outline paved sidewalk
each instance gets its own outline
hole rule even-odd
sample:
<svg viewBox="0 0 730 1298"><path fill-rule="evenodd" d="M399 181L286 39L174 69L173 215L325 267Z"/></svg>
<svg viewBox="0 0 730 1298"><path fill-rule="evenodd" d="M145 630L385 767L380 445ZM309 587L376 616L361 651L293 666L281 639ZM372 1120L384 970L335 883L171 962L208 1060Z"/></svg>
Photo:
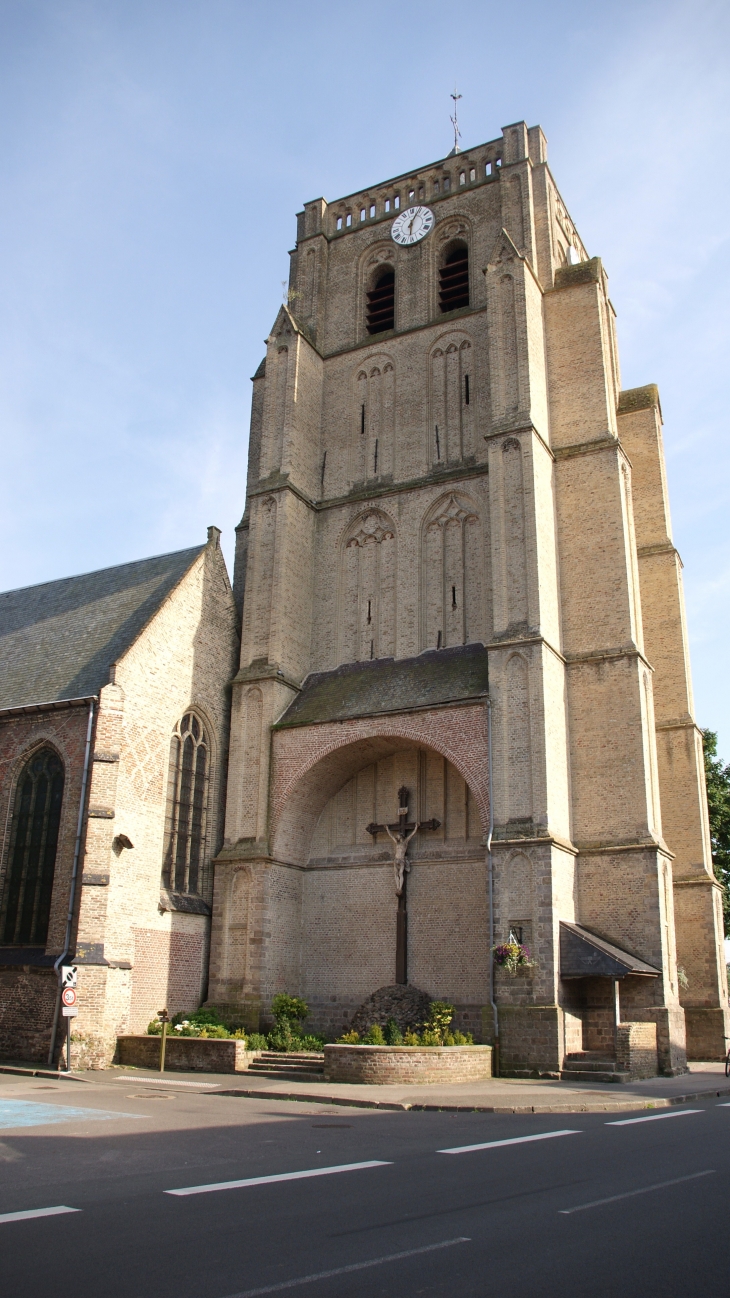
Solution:
<svg viewBox="0 0 730 1298"><path fill-rule="evenodd" d="M723 1063L692 1063L688 1075L672 1078L659 1078L627 1084L594 1083L590 1084L499 1078L480 1082L451 1085L371 1085L318 1082L292 1083L286 1080L247 1077L246 1073L218 1074L166 1071L164 1075L147 1069L113 1067L107 1070L64 1075L21 1064L0 1064L0 1073L53 1076L71 1081L115 1085L131 1078L148 1085L235 1096L285 1101L304 1101L356 1107L398 1110L478 1111L504 1113L558 1113L629 1110L668 1107L689 1101L730 1096L730 1080L725 1077Z"/></svg>

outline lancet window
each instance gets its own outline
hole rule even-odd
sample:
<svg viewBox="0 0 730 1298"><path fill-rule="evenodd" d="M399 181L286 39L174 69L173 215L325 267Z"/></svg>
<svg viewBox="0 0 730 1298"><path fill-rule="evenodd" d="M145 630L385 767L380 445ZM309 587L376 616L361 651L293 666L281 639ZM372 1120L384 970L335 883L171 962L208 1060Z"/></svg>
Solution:
<svg viewBox="0 0 730 1298"><path fill-rule="evenodd" d="M393 656L395 652L396 626L396 542L394 525L382 511L372 510L354 521L344 541L341 583L343 616L340 662L349 662Z"/></svg>
<svg viewBox="0 0 730 1298"><path fill-rule="evenodd" d="M195 713L191 711L186 713L176 728L171 740L168 777L165 841L162 875L163 886L182 893L205 893L207 878L206 848L209 781L210 775L210 741L204 725Z"/></svg>
<svg viewBox="0 0 730 1298"><path fill-rule="evenodd" d="M423 534L421 566L422 590L422 649L437 649L481 641L484 636L484 545L481 524L473 504L459 494L454 493L438 501L426 517Z"/></svg>
<svg viewBox="0 0 730 1298"><path fill-rule="evenodd" d="M35 752L21 772L15 796L7 872L0 905L0 942L10 945L45 945L47 938L64 787L64 767L57 753L48 746Z"/></svg>
<svg viewBox="0 0 730 1298"><path fill-rule="evenodd" d="M468 250L465 243L459 242L448 251L439 271L439 310L444 313L469 305L469 265Z"/></svg>
<svg viewBox="0 0 730 1298"><path fill-rule="evenodd" d="M371 288L366 294L366 324L367 332L372 335L393 329L395 325L395 274L393 268L387 267L378 274Z"/></svg>

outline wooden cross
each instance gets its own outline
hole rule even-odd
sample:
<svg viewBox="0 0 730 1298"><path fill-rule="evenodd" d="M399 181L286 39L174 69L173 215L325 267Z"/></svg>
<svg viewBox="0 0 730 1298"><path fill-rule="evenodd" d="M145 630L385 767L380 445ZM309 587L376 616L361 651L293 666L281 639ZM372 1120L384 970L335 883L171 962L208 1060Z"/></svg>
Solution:
<svg viewBox="0 0 730 1298"><path fill-rule="evenodd" d="M396 890L398 901L396 924L396 984L407 984L407 909L406 892L407 874L410 868L407 859L407 847L411 839L419 829L437 830L442 822L434 818L428 821L416 822L409 821L409 812L408 808L409 792L405 786L398 790L399 803L398 812L398 822L391 824L380 824L372 822L365 828L375 839L378 833L386 832L395 845L394 859Z"/></svg>

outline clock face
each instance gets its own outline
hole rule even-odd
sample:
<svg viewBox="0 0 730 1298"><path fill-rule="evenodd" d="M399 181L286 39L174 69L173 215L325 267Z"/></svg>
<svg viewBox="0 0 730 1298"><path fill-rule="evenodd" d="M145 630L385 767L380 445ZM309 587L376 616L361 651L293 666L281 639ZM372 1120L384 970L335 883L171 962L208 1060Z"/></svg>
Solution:
<svg viewBox="0 0 730 1298"><path fill-rule="evenodd" d="M394 221L391 230L391 238L400 245L407 246L418 242L426 236L434 226L435 220L433 213L427 206L414 206L401 213Z"/></svg>

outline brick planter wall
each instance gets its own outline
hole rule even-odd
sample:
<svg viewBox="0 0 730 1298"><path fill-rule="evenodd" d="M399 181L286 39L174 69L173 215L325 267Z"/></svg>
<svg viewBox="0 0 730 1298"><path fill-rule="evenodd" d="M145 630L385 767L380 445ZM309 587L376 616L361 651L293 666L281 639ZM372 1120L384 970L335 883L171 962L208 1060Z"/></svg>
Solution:
<svg viewBox="0 0 730 1298"><path fill-rule="evenodd" d="M616 1055L617 1069L630 1074L631 1079L650 1078L655 1077L658 1072L657 1039L657 1024L648 1022L631 1022L616 1025Z"/></svg>
<svg viewBox="0 0 730 1298"><path fill-rule="evenodd" d="M326 1081L377 1084L406 1083L418 1084L431 1083L459 1083L492 1078L492 1048L488 1046L427 1047L352 1045L326 1045L324 1049L325 1059L325 1077Z"/></svg>
<svg viewBox="0 0 730 1298"><path fill-rule="evenodd" d="M195 1071L219 1073L232 1073L246 1070L250 1062L261 1053L247 1050L245 1040L166 1037L165 1071ZM159 1067L160 1036L144 1035L118 1036L117 1062L125 1066L155 1069Z"/></svg>

